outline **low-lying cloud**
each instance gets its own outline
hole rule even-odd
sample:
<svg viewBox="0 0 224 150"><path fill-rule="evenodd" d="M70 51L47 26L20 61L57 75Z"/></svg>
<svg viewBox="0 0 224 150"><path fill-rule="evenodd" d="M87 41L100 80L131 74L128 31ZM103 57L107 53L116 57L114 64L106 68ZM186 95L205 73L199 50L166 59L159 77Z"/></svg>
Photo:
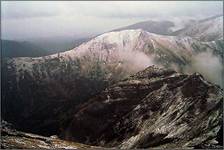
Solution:
<svg viewBox="0 0 224 150"><path fill-rule="evenodd" d="M151 57L140 51L131 51L125 52L127 51L122 51L119 53L119 57L120 59L123 63L123 65L124 69L125 69L132 73L135 73L139 71L143 70L148 67L156 64L155 63L155 62L153 57Z"/></svg>
<svg viewBox="0 0 224 150"><path fill-rule="evenodd" d="M214 55L210 52L202 52L192 57L191 62L191 64L187 67L185 68L185 72L188 73L192 73L197 72L203 75L205 78L206 79L211 82L220 85L222 88L223 86L222 74L223 72L223 65L220 57Z"/></svg>

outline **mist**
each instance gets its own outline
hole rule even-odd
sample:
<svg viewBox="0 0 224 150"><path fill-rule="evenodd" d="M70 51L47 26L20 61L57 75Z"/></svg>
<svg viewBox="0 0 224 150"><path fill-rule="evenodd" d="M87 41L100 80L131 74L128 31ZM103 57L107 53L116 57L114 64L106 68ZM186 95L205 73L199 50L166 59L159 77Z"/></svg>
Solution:
<svg viewBox="0 0 224 150"><path fill-rule="evenodd" d="M192 73L197 72L203 75L204 78L211 82L219 85L222 87L223 87L223 83L222 76L224 70L223 69L223 65L220 57L216 56L211 52L210 52L206 51L208 52L203 52L196 55L191 58L191 62L190 66L186 67L184 70L185 73Z"/></svg>
<svg viewBox="0 0 224 150"><path fill-rule="evenodd" d="M151 55L151 57L147 55L143 52L139 51L131 51L125 52L127 51L121 51L119 54L119 59L124 63L122 64L124 69L131 73L135 73L139 71L143 70L148 67L156 64L155 63L155 62L153 57Z"/></svg>

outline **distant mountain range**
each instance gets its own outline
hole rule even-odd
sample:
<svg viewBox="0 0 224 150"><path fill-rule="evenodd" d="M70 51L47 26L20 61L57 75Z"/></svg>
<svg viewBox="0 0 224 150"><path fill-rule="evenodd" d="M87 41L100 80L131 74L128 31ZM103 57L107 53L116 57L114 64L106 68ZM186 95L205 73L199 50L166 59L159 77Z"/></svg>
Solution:
<svg viewBox="0 0 224 150"><path fill-rule="evenodd" d="M44 56L48 54L46 50L36 45L29 42L22 42L7 40L1 40L1 45L2 57L37 57Z"/></svg>
<svg viewBox="0 0 224 150"><path fill-rule="evenodd" d="M151 20L147 21L141 22L134 24L124 27L113 30L111 31L131 30L129 29L140 29L153 33L164 35L168 35L172 33L171 27L174 27L174 23L170 21L152 21Z"/></svg>
<svg viewBox="0 0 224 150"><path fill-rule="evenodd" d="M83 43L91 39L92 38L85 37L87 38L66 38L60 37L62 38L58 38L42 39L36 39L30 40L30 43L32 43L41 47L43 47L43 48L48 50L48 55L53 54L58 52L62 52L67 51L73 48L78 46Z"/></svg>
<svg viewBox="0 0 224 150"><path fill-rule="evenodd" d="M36 41L31 41L29 42L25 41L25 42L9 40L1 40L1 45L2 57L11 57L9 58L18 57L37 57L44 56L52 54L59 52L63 52L71 49L75 47L88 40L89 40L89 38L85 38L83 39L78 39L70 41L64 40L60 41L56 40L50 40L40 41L42 40Z"/></svg>
<svg viewBox="0 0 224 150"><path fill-rule="evenodd" d="M162 35L181 36L189 36L197 39L203 41L214 41L223 38L223 15L217 15L205 19L192 21L187 24L183 28L176 31L172 31L174 30L172 28L176 26L176 23L173 21L151 21L153 20L141 22L124 27L113 30L111 31L117 31L135 29L141 29L147 31L151 33L154 33Z"/></svg>

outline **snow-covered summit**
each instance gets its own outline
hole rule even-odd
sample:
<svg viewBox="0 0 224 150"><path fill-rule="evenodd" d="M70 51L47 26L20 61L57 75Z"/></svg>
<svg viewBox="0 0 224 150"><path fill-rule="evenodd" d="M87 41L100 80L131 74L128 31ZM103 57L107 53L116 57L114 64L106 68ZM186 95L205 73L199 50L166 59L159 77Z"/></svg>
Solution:
<svg viewBox="0 0 224 150"><path fill-rule="evenodd" d="M161 45L171 47L175 49L180 48L180 47L176 44L181 43L183 44L185 49L189 49L189 44L196 41L189 37L185 37L181 38L182 37L169 36L159 35L151 33L148 32L141 29L136 29L138 30L126 30L114 32L111 32L103 34L69 51L59 54L62 56L68 56L73 58L73 57L86 55L88 53L94 53L98 52L103 53L103 51L108 52L113 51L141 51L146 47L144 46L148 45L153 48L157 48L161 46ZM182 46L181 49L183 49Z"/></svg>

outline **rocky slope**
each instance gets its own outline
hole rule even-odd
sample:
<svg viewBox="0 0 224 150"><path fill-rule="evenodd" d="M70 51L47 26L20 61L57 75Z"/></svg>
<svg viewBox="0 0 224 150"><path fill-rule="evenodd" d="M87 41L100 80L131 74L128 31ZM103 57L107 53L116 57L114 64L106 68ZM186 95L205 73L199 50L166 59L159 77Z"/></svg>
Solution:
<svg viewBox="0 0 224 150"><path fill-rule="evenodd" d="M196 38L202 41L212 41L220 39L223 39L223 15L220 15L216 16L199 21L187 27L173 33L173 35L184 36L188 36Z"/></svg>
<svg viewBox="0 0 224 150"><path fill-rule="evenodd" d="M212 53L216 53L220 52L220 47L217 47L215 42L201 42L188 37L180 37L156 35L142 30L126 30L124 31L107 33L99 36L69 51L48 56L35 58L25 57L3 60L2 69L2 115L4 119L14 124L18 128L30 132L47 135L58 134L62 133L72 117L78 105L86 101L110 85L132 73L135 73L153 64L161 66L170 67L174 66L179 70L190 63L191 57L201 52L208 51Z"/></svg>
<svg viewBox="0 0 224 150"><path fill-rule="evenodd" d="M84 104L80 106L64 136L67 139L81 142L89 144L98 145L108 147L116 147L124 149L135 148L150 148L154 147L159 148L220 148L217 144L222 144L222 122L223 112L222 108L223 104L223 90L218 87L206 81L200 74L184 75L171 70L162 69L152 66L111 86Z"/></svg>
<svg viewBox="0 0 224 150"><path fill-rule="evenodd" d="M73 142L65 141L60 139L55 136L47 137L42 136L18 131L9 126L10 124L4 121L2 121L1 124L1 149L85 149L89 148L88 149L92 148L97 149L98 147L91 146Z"/></svg>

